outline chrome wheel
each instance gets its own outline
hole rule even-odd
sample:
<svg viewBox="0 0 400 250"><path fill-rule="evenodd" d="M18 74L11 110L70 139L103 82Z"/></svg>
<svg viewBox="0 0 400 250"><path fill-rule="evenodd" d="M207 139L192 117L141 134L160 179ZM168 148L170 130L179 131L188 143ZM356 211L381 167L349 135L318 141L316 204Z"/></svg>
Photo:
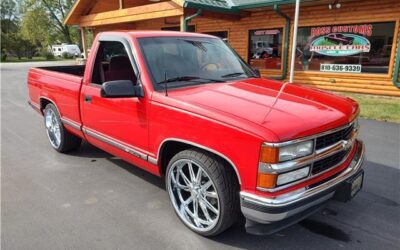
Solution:
<svg viewBox="0 0 400 250"><path fill-rule="evenodd" d="M51 144L54 148L58 148L60 146L61 140L61 135L60 126L61 126L56 116L55 112L51 109L46 109L45 112L45 124L47 135Z"/></svg>
<svg viewBox="0 0 400 250"><path fill-rule="evenodd" d="M217 191L212 180L204 169L200 165L189 159L182 159L173 163L169 169L167 175L167 187L171 201L176 212L184 223L191 228L196 231L204 232L212 230L216 225L220 216L220 203Z"/></svg>

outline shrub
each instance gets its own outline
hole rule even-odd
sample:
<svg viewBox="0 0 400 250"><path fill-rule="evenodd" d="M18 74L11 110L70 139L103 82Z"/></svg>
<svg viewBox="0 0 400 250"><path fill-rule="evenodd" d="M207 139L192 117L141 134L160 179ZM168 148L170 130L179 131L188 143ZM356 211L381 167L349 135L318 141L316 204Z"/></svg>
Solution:
<svg viewBox="0 0 400 250"><path fill-rule="evenodd" d="M40 55L46 59L47 60L53 60L55 57L53 53L48 50L49 49L44 48L41 52Z"/></svg>
<svg viewBox="0 0 400 250"><path fill-rule="evenodd" d="M71 59L74 57L67 52L63 52L62 54L62 58L67 59Z"/></svg>
<svg viewBox="0 0 400 250"><path fill-rule="evenodd" d="M1 61L4 62L7 60L7 55L5 51L3 51L5 50L1 51Z"/></svg>

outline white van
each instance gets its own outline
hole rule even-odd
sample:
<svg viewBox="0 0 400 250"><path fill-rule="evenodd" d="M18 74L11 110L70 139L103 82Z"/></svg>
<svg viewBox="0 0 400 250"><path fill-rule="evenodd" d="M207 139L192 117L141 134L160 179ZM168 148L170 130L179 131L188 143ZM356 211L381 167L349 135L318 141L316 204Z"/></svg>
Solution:
<svg viewBox="0 0 400 250"><path fill-rule="evenodd" d="M71 56L78 57L81 55L81 52L77 44L62 44L60 45L53 45L51 46L53 55L57 57L61 57L65 51L66 52Z"/></svg>

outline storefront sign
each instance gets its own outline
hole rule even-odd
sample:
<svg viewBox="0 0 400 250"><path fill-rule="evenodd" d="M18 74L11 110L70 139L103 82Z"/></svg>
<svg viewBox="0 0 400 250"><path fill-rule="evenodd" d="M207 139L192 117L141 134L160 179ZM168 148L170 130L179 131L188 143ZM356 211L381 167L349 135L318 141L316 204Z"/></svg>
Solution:
<svg viewBox="0 0 400 250"><path fill-rule="evenodd" d="M354 73L361 73L362 66L361 65L353 64L321 64L320 67L320 71L327 72L335 72Z"/></svg>
<svg viewBox="0 0 400 250"><path fill-rule="evenodd" d="M370 41L366 38L362 36L346 33L331 33L324 36L319 37L312 42L310 47L310 51L313 51L319 54L330 56L345 56L354 55L365 52L369 52L371 47Z"/></svg>
<svg viewBox="0 0 400 250"><path fill-rule="evenodd" d="M311 36L313 37L330 34L331 33L349 33L358 34L364 36L372 36L373 26L372 24L363 24L359 25L355 24L357 25L346 25L330 26L312 27L311 30Z"/></svg>
<svg viewBox="0 0 400 250"><path fill-rule="evenodd" d="M265 35L275 35L280 33L280 30L276 29L271 29L267 30L258 30L254 31L254 35L258 36Z"/></svg>

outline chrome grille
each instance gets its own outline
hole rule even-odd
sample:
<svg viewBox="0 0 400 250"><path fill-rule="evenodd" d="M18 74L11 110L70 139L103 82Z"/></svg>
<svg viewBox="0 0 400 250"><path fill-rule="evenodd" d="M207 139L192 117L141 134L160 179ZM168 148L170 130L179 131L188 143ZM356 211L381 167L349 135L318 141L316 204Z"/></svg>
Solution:
<svg viewBox="0 0 400 250"><path fill-rule="evenodd" d="M351 125L338 131L334 132L330 134L324 135L316 139L316 144L315 149L318 150L325 148L334 144L342 140L347 140L351 137L353 129L354 129L354 124L351 124Z"/></svg>
<svg viewBox="0 0 400 250"><path fill-rule="evenodd" d="M344 150L339 152L320 160L313 163L312 174L313 175L315 175L331 168L339 164L343 160L350 150L348 149L349 150Z"/></svg>

